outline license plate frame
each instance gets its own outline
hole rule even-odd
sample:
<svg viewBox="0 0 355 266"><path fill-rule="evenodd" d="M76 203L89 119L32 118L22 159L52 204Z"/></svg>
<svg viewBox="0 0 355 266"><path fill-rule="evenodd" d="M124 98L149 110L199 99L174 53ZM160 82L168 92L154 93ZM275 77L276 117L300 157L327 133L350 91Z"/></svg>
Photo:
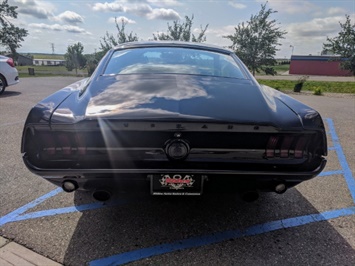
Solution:
<svg viewBox="0 0 355 266"><path fill-rule="evenodd" d="M151 191L151 195L160 196L198 196L202 195L204 179L202 175L188 174L182 174L170 173L168 174L161 174L151 175L150 177Z"/></svg>

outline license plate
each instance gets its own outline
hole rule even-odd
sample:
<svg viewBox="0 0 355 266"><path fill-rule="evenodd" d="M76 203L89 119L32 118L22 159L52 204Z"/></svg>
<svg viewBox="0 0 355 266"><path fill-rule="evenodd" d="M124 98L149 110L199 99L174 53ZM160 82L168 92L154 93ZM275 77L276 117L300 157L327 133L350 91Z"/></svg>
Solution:
<svg viewBox="0 0 355 266"><path fill-rule="evenodd" d="M201 175L179 174L162 174L156 175L151 176L151 195L164 195L183 196L201 195L203 187L203 179Z"/></svg>

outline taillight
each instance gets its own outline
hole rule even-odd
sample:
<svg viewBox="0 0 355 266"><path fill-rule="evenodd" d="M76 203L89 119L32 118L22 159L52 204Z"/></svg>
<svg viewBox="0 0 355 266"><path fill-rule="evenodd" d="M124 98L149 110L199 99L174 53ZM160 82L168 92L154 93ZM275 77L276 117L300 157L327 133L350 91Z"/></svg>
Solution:
<svg viewBox="0 0 355 266"><path fill-rule="evenodd" d="M295 146L295 150L294 157L297 158L303 158L304 149L307 141L305 137L300 137L297 142Z"/></svg>
<svg viewBox="0 0 355 266"><path fill-rule="evenodd" d="M269 139L266 150L266 156L267 158L271 158L275 156L275 151L279 138L278 136L271 136Z"/></svg>
<svg viewBox="0 0 355 266"><path fill-rule="evenodd" d="M71 153L72 148L70 144L70 140L68 135L63 133L62 133L58 135L59 140L59 143L61 147L62 151L62 154L66 155L70 155Z"/></svg>
<svg viewBox="0 0 355 266"><path fill-rule="evenodd" d="M86 155L86 149L85 138L84 134L76 133L68 134L70 133L61 133L57 134L51 133L42 133L41 136L43 147L42 148L46 155L54 156L55 155Z"/></svg>
<svg viewBox="0 0 355 266"><path fill-rule="evenodd" d="M55 150L55 142L52 135L48 133L46 134L42 134L42 143L44 144L45 150L48 155L54 155L56 151Z"/></svg>
<svg viewBox="0 0 355 266"><path fill-rule="evenodd" d="M16 67L15 66L14 62L12 58L10 58L5 62L8 62L6 63L12 67Z"/></svg>
<svg viewBox="0 0 355 266"><path fill-rule="evenodd" d="M269 137L265 153L266 158L272 158L276 157L285 158L293 157L299 159L304 158L304 153L307 147L307 138L304 136L291 136L293 135L285 136L279 136L273 135Z"/></svg>
<svg viewBox="0 0 355 266"><path fill-rule="evenodd" d="M86 153L86 146L85 135L81 133L76 133L75 136L75 142L77 145L77 151L79 155L85 155Z"/></svg>
<svg viewBox="0 0 355 266"><path fill-rule="evenodd" d="M294 139L294 137L292 136L285 136L283 139L280 152L280 156L281 158L285 158L289 157L289 153L291 145Z"/></svg>

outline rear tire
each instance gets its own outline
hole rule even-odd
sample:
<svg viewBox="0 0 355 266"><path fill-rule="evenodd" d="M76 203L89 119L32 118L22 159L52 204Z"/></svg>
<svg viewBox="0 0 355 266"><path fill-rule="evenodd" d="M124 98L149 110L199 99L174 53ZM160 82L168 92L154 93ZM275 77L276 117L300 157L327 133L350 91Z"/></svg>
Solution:
<svg viewBox="0 0 355 266"><path fill-rule="evenodd" d="M6 82L4 77L0 75L0 96L5 90L6 86Z"/></svg>

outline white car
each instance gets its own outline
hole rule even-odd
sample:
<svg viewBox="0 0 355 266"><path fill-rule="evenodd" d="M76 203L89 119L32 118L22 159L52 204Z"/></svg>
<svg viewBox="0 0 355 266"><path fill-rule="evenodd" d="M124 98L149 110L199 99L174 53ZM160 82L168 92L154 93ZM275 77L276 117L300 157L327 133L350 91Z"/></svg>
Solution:
<svg viewBox="0 0 355 266"><path fill-rule="evenodd" d="M18 83L19 81L18 72L16 68L15 67L13 59L5 56L0 55L0 95L2 94L7 86L10 86Z"/></svg>

